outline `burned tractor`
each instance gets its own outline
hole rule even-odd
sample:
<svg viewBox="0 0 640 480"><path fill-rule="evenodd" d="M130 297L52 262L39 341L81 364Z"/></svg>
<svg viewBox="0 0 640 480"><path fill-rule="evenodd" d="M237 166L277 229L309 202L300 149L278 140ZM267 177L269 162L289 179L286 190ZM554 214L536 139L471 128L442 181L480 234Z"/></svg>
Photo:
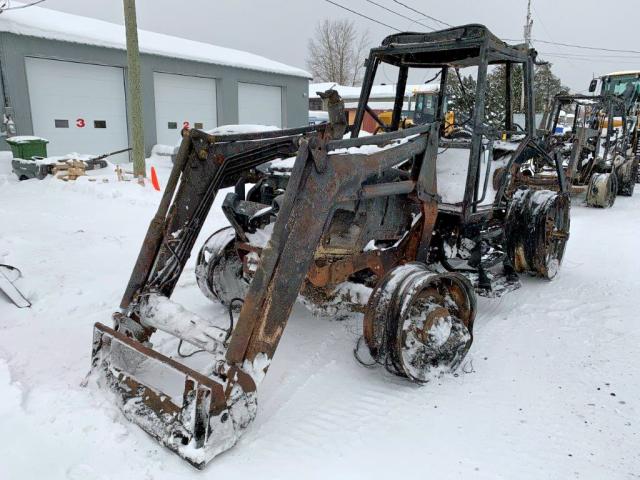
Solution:
<svg viewBox="0 0 640 480"><path fill-rule="evenodd" d="M559 95L555 97L552 110L545 129L544 140L544 152L525 165L520 173L522 182L534 188L546 188L557 181L556 164L561 164L572 194L585 194L586 204L593 207L607 208L613 205L617 195L631 196L634 190L640 156L636 153L638 129L635 102L626 102L621 96L610 94L596 96L580 95ZM561 114L571 112L566 116L573 119L566 132L560 131L559 122Z"/></svg>
<svg viewBox="0 0 640 480"><path fill-rule="evenodd" d="M535 51L503 43L482 25L468 25L430 33L401 33L390 36L370 52L360 101L349 139L343 139L347 126L343 106L336 92L327 92L331 123L271 132L214 136L192 129L184 138L160 204L147 234L112 327L95 324L92 363L99 385L111 392L126 417L198 468L235 444L257 413L257 386L266 374L297 297L315 306L347 304L364 313L362 333L371 361L411 381L423 383L460 365L472 344L477 293L496 296L518 286L518 272L550 279L557 274L569 233L569 200L561 182L556 190L533 190L517 184L517 172L541 148L534 134L532 80ZM470 126L472 138L444 140L440 137L444 112L440 109L433 123L399 130L403 95L409 68L440 69L443 93L451 70L477 67L477 88ZM209 298L240 309L238 320L227 329L189 311L170 299L219 189L232 187L222 206L231 226L213 234L199 251L196 269L198 285ZM484 119L488 68L496 64L506 65L505 104L511 105L510 75L517 64L524 70L527 116L523 131L514 128L509 114L500 132L488 127ZM399 69L391 132L365 137L358 136L375 76L381 62ZM150 343L161 331L206 352L207 366L197 368L166 350L167 343Z"/></svg>

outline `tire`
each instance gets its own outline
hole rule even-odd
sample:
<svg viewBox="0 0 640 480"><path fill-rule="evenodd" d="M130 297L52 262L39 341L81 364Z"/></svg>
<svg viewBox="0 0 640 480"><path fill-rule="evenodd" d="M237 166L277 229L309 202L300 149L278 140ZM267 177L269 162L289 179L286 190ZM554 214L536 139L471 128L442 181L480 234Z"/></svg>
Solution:
<svg viewBox="0 0 640 480"><path fill-rule="evenodd" d="M623 196L632 196L635 188L635 184L638 177L639 165L640 157L635 157L626 161L616 169L616 174L618 178L618 185L617 194Z"/></svg>
<svg viewBox="0 0 640 480"><path fill-rule="evenodd" d="M219 302L226 306L230 305L233 299L239 298L244 299L248 290L249 282L243 275L243 264L235 248L235 232L232 227L225 227L211 235L204 244L198 254L196 265L196 281L203 294L211 300Z"/></svg>
<svg viewBox="0 0 640 480"><path fill-rule="evenodd" d="M425 383L441 372L452 372L460 365L470 348L473 340L473 323L475 318L476 304L475 294L469 281L461 275L448 273L438 274L428 272L424 264L415 262L395 267L384 276L371 294L363 322L365 340L372 358L396 374L417 383Z"/></svg>
<svg viewBox="0 0 640 480"><path fill-rule="evenodd" d="M568 197L549 190L534 190L525 188L516 191L507 211L505 230L507 253L516 272L521 273L526 272L532 275L552 280L558 273L563 257L569 235L570 221L570 201Z"/></svg>
<svg viewBox="0 0 640 480"><path fill-rule="evenodd" d="M618 183L618 176L614 173L594 173L590 177L586 195L586 203L588 207L603 208L610 208L614 205L617 194L619 190Z"/></svg>

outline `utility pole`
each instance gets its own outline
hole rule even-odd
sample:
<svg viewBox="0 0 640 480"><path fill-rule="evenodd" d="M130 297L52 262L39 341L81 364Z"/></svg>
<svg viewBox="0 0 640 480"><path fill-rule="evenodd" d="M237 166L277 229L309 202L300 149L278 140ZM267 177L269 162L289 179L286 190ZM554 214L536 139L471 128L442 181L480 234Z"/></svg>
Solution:
<svg viewBox="0 0 640 480"><path fill-rule="evenodd" d="M525 44L527 49L531 48L531 35L533 23L531 16L531 0L528 0L526 23L524 27L524 36ZM521 112L524 112L525 106L525 80L524 67L523 69L522 82L521 105Z"/></svg>
<svg viewBox="0 0 640 480"><path fill-rule="evenodd" d="M127 72L128 83L127 88L129 108L131 117L133 144L133 164L134 176L138 179L139 183L143 184L146 171L144 145L144 133L142 119L142 105L140 67L135 0L123 0L125 24L128 67Z"/></svg>

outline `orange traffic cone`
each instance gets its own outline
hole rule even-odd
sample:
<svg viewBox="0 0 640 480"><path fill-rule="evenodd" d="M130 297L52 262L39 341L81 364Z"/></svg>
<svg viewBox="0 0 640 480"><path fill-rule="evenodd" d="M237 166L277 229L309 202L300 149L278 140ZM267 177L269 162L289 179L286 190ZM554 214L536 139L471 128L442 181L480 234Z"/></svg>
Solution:
<svg viewBox="0 0 640 480"><path fill-rule="evenodd" d="M154 166L151 166L151 181L153 186L155 190L160 191L160 187L159 182L156 171Z"/></svg>

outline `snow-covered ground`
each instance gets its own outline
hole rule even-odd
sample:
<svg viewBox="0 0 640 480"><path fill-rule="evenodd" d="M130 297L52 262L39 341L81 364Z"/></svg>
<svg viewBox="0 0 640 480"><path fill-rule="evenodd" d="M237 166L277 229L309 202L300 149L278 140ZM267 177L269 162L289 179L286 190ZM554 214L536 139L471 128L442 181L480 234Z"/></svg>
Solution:
<svg viewBox="0 0 640 480"><path fill-rule="evenodd" d="M638 296L640 281L637 246L640 235L640 196L619 198L611 211L573 207L571 237L561 275L551 283L525 278L523 288L500 299L480 299L474 344L462 372L419 388L378 369L366 369L354 361L352 351L361 327L361 318L340 321L314 317L301 306L296 306L266 379L260 386L258 418L237 444L200 473L131 424L96 389L79 386L88 371L93 323L107 322L119 302L145 232L161 193L130 183L118 183L110 170L90 172L97 182L83 178L70 184L52 178L19 182L10 174L8 158L0 157L0 262L20 266L25 276L16 283L33 303L33 308L20 310L0 297L0 479L91 479L280 478L349 478L608 479L640 479L640 398ZM226 326L226 312L202 297L195 283L193 257L174 297L201 315L210 315ZM167 157L153 159L163 185L171 166ZM210 218L198 243L226 220L218 213Z"/></svg>

